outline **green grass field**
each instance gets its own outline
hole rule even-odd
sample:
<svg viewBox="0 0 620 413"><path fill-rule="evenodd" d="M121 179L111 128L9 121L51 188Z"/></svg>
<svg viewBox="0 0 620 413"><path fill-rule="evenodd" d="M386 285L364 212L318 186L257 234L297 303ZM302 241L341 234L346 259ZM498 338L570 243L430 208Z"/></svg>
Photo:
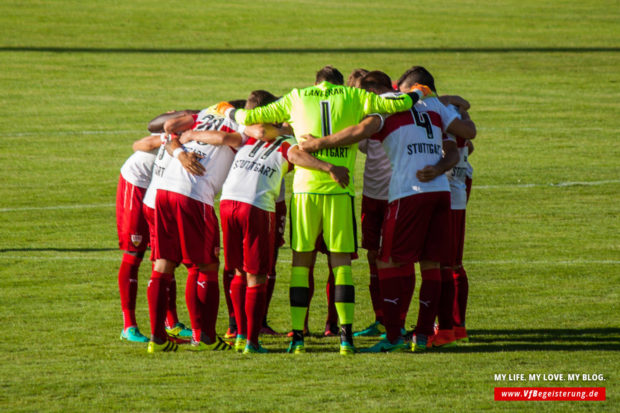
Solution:
<svg viewBox="0 0 620 413"><path fill-rule="evenodd" d="M335 411L619 411L620 326L620 151L617 141L620 124L620 14L617 2L585 1L488 1L354 2L306 1L160 2L156 1L4 1L0 3L0 318L0 411ZM120 166L131 153L131 143L146 134L146 121L169 109L202 108L223 99L242 98L258 87L280 94L312 83L316 69L332 63L346 75L354 68L380 69L396 78L412 64L424 65L434 73L439 93L460 94L472 102L471 116L477 124L474 186L469 206L465 263L470 279L468 327L473 340L457 349L426 354L379 354L343 358L337 354L337 340L312 336L308 341L309 353L298 358L285 354L286 338L264 338L273 354L257 357L182 352L147 356L145 347L118 341L122 323L116 278L119 263L113 205ZM494 386L606 387L606 402L493 402ZM280 251L279 279L270 311L271 325L280 332L289 330L288 280L291 252L287 245ZM356 327L372 322L364 258L353 265L357 287ZM311 332L322 332L325 314L325 260L321 257L310 319ZM605 382L527 381L529 373L603 374ZM150 273L145 262L139 277L138 320L143 331L149 331L145 288ZM183 299L184 272L178 271L180 317L188 321ZM494 381L494 374L526 374L525 382ZM218 332L226 329L225 303L221 300ZM415 324L417 308L414 304L406 324ZM358 340L357 346L371 345L372 340ZM355 177L361 192L361 167Z"/></svg>

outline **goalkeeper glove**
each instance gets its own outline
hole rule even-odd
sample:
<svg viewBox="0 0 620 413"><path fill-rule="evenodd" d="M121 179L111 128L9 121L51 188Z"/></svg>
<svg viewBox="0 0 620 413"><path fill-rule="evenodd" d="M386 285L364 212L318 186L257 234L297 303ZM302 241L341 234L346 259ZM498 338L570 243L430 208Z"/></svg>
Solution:
<svg viewBox="0 0 620 413"><path fill-rule="evenodd" d="M408 94L409 95L411 96L414 101L414 102L418 100L419 99L423 99L429 97L435 97L437 96L428 86L417 83L413 85L412 85ZM415 99L414 100L413 94L417 95L418 99Z"/></svg>
<svg viewBox="0 0 620 413"><path fill-rule="evenodd" d="M226 117L233 119L233 111L235 110L234 106L229 103L225 101L223 101L218 103L216 107L216 111L223 116Z"/></svg>

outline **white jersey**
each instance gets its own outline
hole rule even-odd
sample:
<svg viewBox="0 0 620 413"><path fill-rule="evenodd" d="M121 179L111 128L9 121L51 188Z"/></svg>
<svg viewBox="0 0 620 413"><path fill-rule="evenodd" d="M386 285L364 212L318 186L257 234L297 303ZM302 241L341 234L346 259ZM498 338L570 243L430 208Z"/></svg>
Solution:
<svg viewBox="0 0 620 413"><path fill-rule="evenodd" d="M366 154L366 158L364 172L363 195L370 198L381 200L387 200L389 196L389 187L392 171L390 161L380 141L369 139L365 139L360 141L358 146L359 150Z"/></svg>
<svg viewBox="0 0 620 413"><path fill-rule="evenodd" d="M297 143L293 136L280 136L275 141L267 142L249 138L243 147L238 150L229 173L222 190L221 200L232 200L247 203L269 212L275 212L275 203L282 188L283 178L286 173L293 169L293 165L288 160L288 149Z"/></svg>
<svg viewBox="0 0 620 413"><path fill-rule="evenodd" d="M143 202L147 207L154 209L155 207L155 203L156 193L163 179L164 172L172 157L165 149L165 144L169 141L165 134L161 134L161 144L154 162L152 178L144 197Z"/></svg>
<svg viewBox="0 0 620 413"><path fill-rule="evenodd" d="M442 142L444 138L449 139L443 132L457 116L451 112L436 98L427 98L417 102L410 110L392 115L386 118L382 129L370 138L382 142L392 167L393 172L389 188L389 202L412 195L431 192L449 191L449 184L446 175L442 174L429 182L420 182L416 176L416 172L428 165L435 165L442 158Z"/></svg>
<svg viewBox="0 0 620 413"><path fill-rule="evenodd" d="M209 205L213 206L215 197L221 189L229 170L234 157L234 150L227 145L217 146L194 141L190 141L183 146L187 151L195 153L201 157L200 162L205 168L205 175L197 176L187 172L178 159L173 158L165 169L162 182L158 189L165 190L181 194ZM216 130L227 132L236 132L239 127L236 123L218 114L214 106L203 110L195 116L195 122L192 129L197 131Z"/></svg>
<svg viewBox="0 0 620 413"><path fill-rule="evenodd" d="M141 151L134 152L126 161L121 168L120 172L122 177L128 182L135 186L142 188L147 188L151 180L154 162L156 157L156 150L147 152Z"/></svg>
<svg viewBox="0 0 620 413"><path fill-rule="evenodd" d="M449 135L453 139L456 141L459 154L459 161L455 166L446 172L449 181L451 194L451 209L456 210L461 210L466 209L467 199L465 178L466 179L468 161L467 160L469 151L466 140ZM447 109L455 113L458 118L461 118L456 107L448 104Z"/></svg>
<svg viewBox="0 0 620 413"><path fill-rule="evenodd" d="M459 155L459 161L453 168L446 172L446 174L449 180L451 195L451 209L456 210L461 210L466 209L467 199L466 183L465 181L467 176L468 162L467 162L469 150L465 140L460 138L456 138Z"/></svg>

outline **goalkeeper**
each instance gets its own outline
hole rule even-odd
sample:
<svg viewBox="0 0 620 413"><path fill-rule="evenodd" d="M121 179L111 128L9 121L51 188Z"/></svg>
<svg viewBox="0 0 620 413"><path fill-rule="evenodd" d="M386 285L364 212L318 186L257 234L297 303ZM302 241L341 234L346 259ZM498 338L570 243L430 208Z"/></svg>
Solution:
<svg viewBox="0 0 620 413"><path fill-rule="evenodd" d="M352 326L354 315L354 289L351 267L351 254L357 250L353 197L355 193L353 179L345 189L333 181L327 173L296 166L291 204L291 246L293 250L293 259L290 286L290 299L293 336L288 351L294 353L305 353L303 332L309 297L309 268L312 264L312 254L318 236L322 233L328 250L335 276L335 303L340 323L340 354L353 354ZM273 123L288 122L294 129L298 143L303 135L326 136L358 123L367 115L374 113L393 113L407 110L421 97L429 93L429 89L417 89L410 93L390 98L384 98L361 89L344 86L343 75L333 66L327 66L318 71L314 86L293 90L274 103L251 110L235 110L225 105L219 109L239 124ZM320 160L348 168L350 176L354 176L354 168L358 144L319 151L312 154Z"/></svg>

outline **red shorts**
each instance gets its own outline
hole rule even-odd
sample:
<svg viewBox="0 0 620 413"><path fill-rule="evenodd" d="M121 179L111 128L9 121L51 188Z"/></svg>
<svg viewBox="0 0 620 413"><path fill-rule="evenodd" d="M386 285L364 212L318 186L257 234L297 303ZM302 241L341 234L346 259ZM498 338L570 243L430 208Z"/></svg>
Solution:
<svg viewBox="0 0 620 413"><path fill-rule="evenodd" d="M218 221L212 206L177 193L157 189L155 215L155 241L153 249L153 255L155 259L165 259L176 263L193 264L219 263L219 230Z"/></svg>
<svg viewBox="0 0 620 413"><path fill-rule="evenodd" d="M144 252L148 246L149 240L149 228L142 211L143 199L146 189L135 186L120 176L117 190L116 205L116 211L117 229L119 241L119 248L124 251L135 252Z"/></svg>
<svg viewBox="0 0 620 413"><path fill-rule="evenodd" d="M143 214L148 224L150 236L150 245L152 246L155 245L155 210L149 207L145 204L143 204ZM150 260L154 262L154 250L151 246L151 250Z"/></svg>
<svg viewBox="0 0 620 413"><path fill-rule="evenodd" d="M451 226L452 234L451 238L452 246L451 250L453 257L451 264L453 266L462 264L465 236L466 209L460 210L451 210Z"/></svg>
<svg viewBox="0 0 620 413"><path fill-rule="evenodd" d="M389 203L382 230L382 241L378 258L386 262L391 258L395 262L400 262L404 263L422 261L447 262L451 257L449 245L450 239L450 192L431 192L414 195L399 199Z"/></svg>
<svg viewBox="0 0 620 413"><path fill-rule="evenodd" d="M275 207L276 210L275 213L276 230L275 235L275 244L276 248L282 247L285 243L284 235L285 229L287 209L285 200L284 201L276 202Z"/></svg>
<svg viewBox="0 0 620 413"><path fill-rule="evenodd" d="M227 270L242 269L249 274L268 274L272 268L274 258L276 226L275 213L263 210L247 203L229 200L223 200L220 204L220 215L222 223L225 264Z"/></svg>
<svg viewBox="0 0 620 413"><path fill-rule="evenodd" d="M380 200L364 196L362 197L361 214L362 240L362 248L369 250L379 250L380 244L381 230L388 204L388 200Z"/></svg>

